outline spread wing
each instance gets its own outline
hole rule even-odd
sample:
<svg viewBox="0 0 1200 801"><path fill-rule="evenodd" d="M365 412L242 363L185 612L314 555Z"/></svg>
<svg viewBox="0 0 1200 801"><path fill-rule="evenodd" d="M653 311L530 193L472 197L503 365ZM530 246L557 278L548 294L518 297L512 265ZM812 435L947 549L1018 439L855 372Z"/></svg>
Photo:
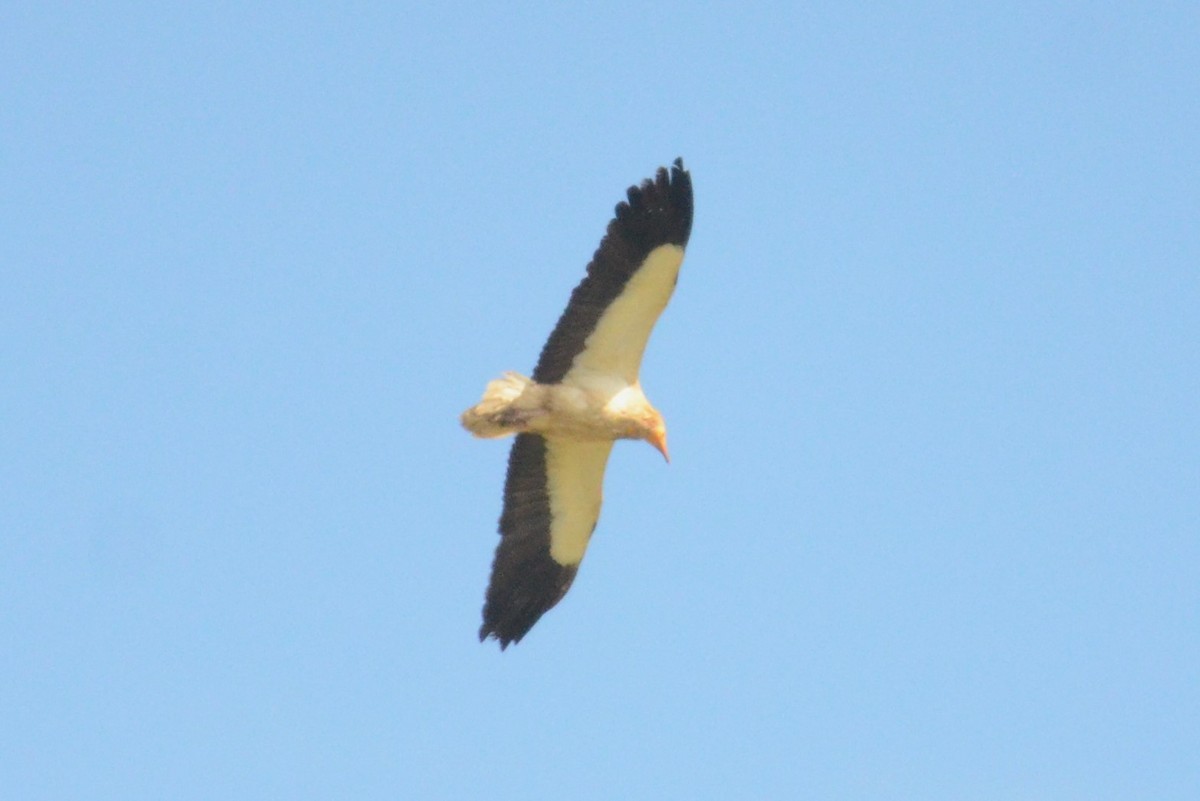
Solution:
<svg viewBox="0 0 1200 801"><path fill-rule="evenodd" d="M574 289L567 307L542 350L532 378L540 383L559 383L574 369L620 374L628 384L635 383L650 332L673 292L692 226L693 204L691 177L678 158L670 169L660 168L655 177L627 190L628 200L617 205L614 215L581 283Z"/></svg>
<svg viewBox="0 0 1200 801"><path fill-rule="evenodd" d="M604 472L613 442L579 442L546 438L530 434L519 434L510 452L500 527L501 541L496 551L479 634L481 641L490 636L499 640L502 649L520 640L545 612L559 602L572 584L599 515Z"/></svg>

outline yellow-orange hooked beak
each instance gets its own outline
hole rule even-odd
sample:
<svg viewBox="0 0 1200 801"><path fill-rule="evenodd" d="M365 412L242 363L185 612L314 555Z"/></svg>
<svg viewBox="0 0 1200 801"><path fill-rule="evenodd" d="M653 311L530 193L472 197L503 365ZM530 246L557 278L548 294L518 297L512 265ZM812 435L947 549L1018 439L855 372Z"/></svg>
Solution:
<svg viewBox="0 0 1200 801"><path fill-rule="evenodd" d="M666 432L664 428L657 428L647 437L647 441L661 453L666 461L669 463L670 459L667 445Z"/></svg>

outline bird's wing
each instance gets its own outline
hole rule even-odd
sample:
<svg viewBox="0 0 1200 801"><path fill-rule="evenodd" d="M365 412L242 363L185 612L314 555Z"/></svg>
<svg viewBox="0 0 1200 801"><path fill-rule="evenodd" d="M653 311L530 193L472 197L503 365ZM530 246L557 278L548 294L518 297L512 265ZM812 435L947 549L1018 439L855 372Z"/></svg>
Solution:
<svg viewBox="0 0 1200 801"><path fill-rule="evenodd" d="M600 512L604 471L613 443L551 440L533 434L519 434L510 453L500 526L501 541L496 551L480 631L481 642L489 636L498 639L502 648L521 639L545 612L562 599L574 579Z"/></svg>
<svg viewBox="0 0 1200 801"><path fill-rule="evenodd" d="M567 307L543 349L532 377L541 383L560 383L573 369L618 374L629 384L635 383L650 332L673 292L692 225L693 205L691 177L677 158L669 172L661 167L654 178L628 190L628 200L617 205L614 217L580 284L574 289Z"/></svg>

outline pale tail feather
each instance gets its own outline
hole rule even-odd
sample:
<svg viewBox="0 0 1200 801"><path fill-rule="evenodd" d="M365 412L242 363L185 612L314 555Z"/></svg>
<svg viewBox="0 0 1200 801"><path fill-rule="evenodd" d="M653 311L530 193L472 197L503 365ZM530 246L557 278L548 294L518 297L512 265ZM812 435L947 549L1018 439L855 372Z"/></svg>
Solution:
<svg viewBox="0 0 1200 801"><path fill-rule="evenodd" d="M503 376L488 383L480 402L463 413L460 418L463 426L477 437L496 438L520 432L528 421L528 410L517 408L513 405L534 382L528 378L513 372L506 372Z"/></svg>

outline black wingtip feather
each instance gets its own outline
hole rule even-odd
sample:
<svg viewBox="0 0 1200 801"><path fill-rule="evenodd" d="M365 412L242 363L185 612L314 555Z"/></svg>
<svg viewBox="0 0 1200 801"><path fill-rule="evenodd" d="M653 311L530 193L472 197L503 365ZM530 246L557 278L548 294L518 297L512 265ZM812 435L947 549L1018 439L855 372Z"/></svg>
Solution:
<svg viewBox="0 0 1200 801"><path fill-rule="evenodd" d="M559 602L568 590L576 574L576 567L554 566L553 570L538 569L550 567L540 560L535 566L526 570L519 579L520 585L515 582L508 584L507 589L526 585L538 588L541 592L525 593L489 593L484 612L484 622L478 631L481 643L490 637L498 641L502 650L522 639L545 613Z"/></svg>

